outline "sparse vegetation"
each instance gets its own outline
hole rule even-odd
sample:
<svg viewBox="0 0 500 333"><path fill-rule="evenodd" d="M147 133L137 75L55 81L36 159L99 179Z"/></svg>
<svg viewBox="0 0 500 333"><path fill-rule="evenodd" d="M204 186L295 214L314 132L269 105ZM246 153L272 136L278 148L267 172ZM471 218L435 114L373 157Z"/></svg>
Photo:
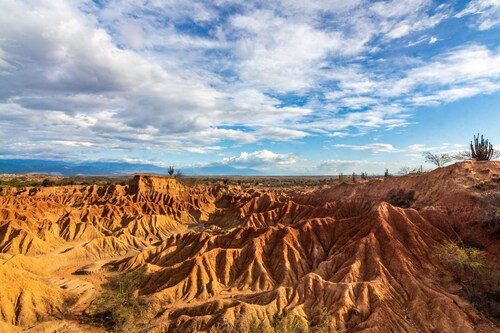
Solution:
<svg viewBox="0 0 500 333"><path fill-rule="evenodd" d="M177 169L175 172L175 176L173 177L177 178L180 178L184 176L184 175L180 169Z"/></svg>
<svg viewBox="0 0 500 333"><path fill-rule="evenodd" d="M403 189L393 189L388 192L388 193L385 199L385 201L391 204L391 205L403 208L409 208L411 205L415 200L414 195L415 197L415 191L413 190L406 191Z"/></svg>
<svg viewBox="0 0 500 333"><path fill-rule="evenodd" d="M385 169L384 176L384 178L386 178L390 176L388 169Z"/></svg>
<svg viewBox="0 0 500 333"><path fill-rule="evenodd" d="M320 311L319 317L318 318L319 320L316 325L310 325L311 329L311 333L326 333L335 332L340 333L340 331L333 329L332 324L332 316L330 312L327 308L323 307Z"/></svg>
<svg viewBox="0 0 500 333"><path fill-rule="evenodd" d="M444 153L438 154L439 153L424 152L423 155L425 159L426 162L436 165L439 168L452 161L452 157L448 154Z"/></svg>
<svg viewBox="0 0 500 333"><path fill-rule="evenodd" d="M418 174L422 174L423 172L423 167L421 166L418 168L412 168L404 166L400 168L399 173L401 175L407 175Z"/></svg>
<svg viewBox="0 0 500 333"><path fill-rule="evenodd" d="M488 140L483 138L483 135L481 135L481 139L479 142L479 132L476 138L475 134L473 140L470 144L470 151L472 160L479 161L491 160L499 157L500 156L499 152L494 149L492 143Z"/></svg>
<svg viewBox="0 0 500 333"><path fill-rule="evenodd" d="M266 331L272 333L309 333L309 326L307 321L303 318L294 314L294 313L290 311L286 311L281 315L275 317L272 324L271 330Z"/></svg>
<svg viewBox="0 0 500 333"><path fill-rule="evenodd" d="M43 178L42 185L44 187L54 186L55 185L54 181L51 180L47 178L45 178L44 180Z"/></svg>
<svg viewBox="0 0 500 333"><path fill-rule="evenodd" d="M492 144L487 139L485 140L481 134L481 138L478 133L477 138L474 134L474 139L470 143L470 149L458 152L453 155L452 158L457 161L463 161L472 160L476 161L489 160L494 160L500 158L500 151L494 149Z"/></svg>
<svg viewBox="0 0 500 333"><path fill-rule="evenodd" d="M434 258L438 260L443 267L453 274L455 281L461 285L462 289L460 293L464 297L468 298L477 309L481 310L497 318L499 314L499 305L498 298L500 294L498 287L498 283L500 276L498 270L488 264L485 253L478 248L467 246L462 242L452 242L450 241L436 248L433 253Z"/></svg>
<svg viewBox="0 0 500 333"><path fill-rule="evenodd" d="M462 282L472 278L480 277L484 272L485 267L484 254L478 248L468 247L460 243L451 242L447 242L435 250L434 257L445 267L454 273L458 280Z"/></svg>
<svg viewBox="0 0 500 333"><path fill-rule="evenodd" d="M38 174L34 174L32 175L0 175L0 186L17 187L15 188L38 187L60 186L75 185L88 185L93 184L101 186L116 184L126 184L131 176L58 176Z"/></svg>
<svg viewBox="0 0 500 333"><path fill-rule="evenodd" d="M170 166L169 166L167 171L169 175L169 176L173 176L175 171L174 166L172 165Z"/></svg>
<svg viewBox="0 0 500 333"><path fill-rule="evenodd" d="M104 285L104 290L92 303L89 308L91 314L86 315L87 321L92 324L105 327L116 332L135 332L142 323L143 307L139 299L139 284L145 277L145 273L141 271L136 271L129 273L116 275L110 279L108 283Z"/></svg>
<svg viewBox="0 0 500 333"><path fill-rule="evenodd" d="M340 332L332 328L332 318L327 308L323 308L320 312L318 323L315 324L295 314L291 311L284 311L281 315L276 315L269 321L263 321L255 317L248 320L244 320L238 325L233 325L226 323L222 323L218 328L220 332L237 333L321 333Z"/></svg>

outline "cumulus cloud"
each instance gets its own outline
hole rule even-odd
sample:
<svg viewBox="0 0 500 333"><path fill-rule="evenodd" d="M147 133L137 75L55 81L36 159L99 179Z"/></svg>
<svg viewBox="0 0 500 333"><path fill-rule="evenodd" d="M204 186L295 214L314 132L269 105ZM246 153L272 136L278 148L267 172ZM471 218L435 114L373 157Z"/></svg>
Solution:
<svg viewBox="0 0 500 333"><path fill-rule="evenodd" d="M277 166L288 165L296 163L298 159L295 155L291 154L285 154L275 153L266 149L257 151L251 153L243 152L238 156L235 156L222 159L219 163L223 165L228 165L236 167L240 167L261 169L265 169L270 167Z"/></svg>
<svg viewBox="0 0 500 333"><path fill-rule="evenodd" d="M261 126L297 118L311 111L295 107L278 107L281 101L265 96L261 91L245 89L234 92L227 92L216 89L199 77L196 73L186 72L179 66L172 70L136 52L118 47L110 34L98 26L96 17L82 13L76 6L66 2L41 1L35 8L25 2L7 1L0 19L5 28L0 33L2 40L1 48L2 62L7 64L0 85L4 109L10 109L5 114L22 120L22 127L33 128L43 127L60 133L54 135L87 136L92 135L96 141L105 138L110 142L153 141L158 144L168 141L172 144L177 142L180 150L188 141L197 142L201 141L212 142L231 140L242 143L256 142L259 134L220 128L217 126L243 123L247 126L257 125ZM139 45L141 36L133 37L133 43ZM288 130L290 135L297 138L298 131ZM66 126L73 128L71 132L63 131Z"/></svg>

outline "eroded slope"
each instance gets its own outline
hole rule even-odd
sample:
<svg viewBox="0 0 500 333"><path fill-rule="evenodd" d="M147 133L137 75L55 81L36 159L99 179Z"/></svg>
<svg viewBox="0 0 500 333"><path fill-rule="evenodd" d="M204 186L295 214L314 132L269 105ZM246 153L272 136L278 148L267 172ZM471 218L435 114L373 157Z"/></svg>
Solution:
<svg viewBox="0 0 500 333"><path fill-rule="evenodd" d="M5 323L22 327L70 322L78 332L78 320L112 270L123 274L144 269L148 274L140 283L139 298L147 307L148 324L136 328L145 332L154 329L167 332L223 331L254 318L271 323L274 317L290 310L314 324L320 322L322 310L329 311L329 327L350 332L489 332L498 328L451 288L451 277L432 256L435 247L457 237L485 250L494 264L500 250L497 219L500 209L500 162L465 162L420 175L373 180L302 192L226 186L185 186L172 179L150 176L137 176L126 186L73 186L32 189L0 196L0 276L2 283L12 285L8 292L3 292L0 312Z"/></svg>

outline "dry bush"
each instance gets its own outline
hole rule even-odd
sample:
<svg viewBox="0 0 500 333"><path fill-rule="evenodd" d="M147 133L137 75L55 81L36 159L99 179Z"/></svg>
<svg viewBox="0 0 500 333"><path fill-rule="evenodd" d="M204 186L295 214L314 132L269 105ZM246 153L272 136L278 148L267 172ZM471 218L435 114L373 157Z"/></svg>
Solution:
<svg viewBox="0 0 500 333"><path fill-rule="evenodd" d="M412 190L406 191L403 189L395 190L397 189L393 189L388 192L388 193L384 201L385 201L391 204L391 205L403 208L409 208L411 205L415 200L414 196L416 191Z"/></svg>

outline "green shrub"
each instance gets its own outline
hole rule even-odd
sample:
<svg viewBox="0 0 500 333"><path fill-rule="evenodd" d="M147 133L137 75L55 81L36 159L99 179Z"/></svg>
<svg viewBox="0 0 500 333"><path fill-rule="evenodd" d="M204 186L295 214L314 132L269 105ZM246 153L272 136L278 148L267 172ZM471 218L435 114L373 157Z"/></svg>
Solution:
<svg viewBox="0 0 500 333"><path fill-rule="evenodd" d="M331 326L332 316L328 309L324 307L320 310L320 311L318 324L314 325L311 325L311 333L323 333L338 332L335 330L331 331Z"/></svg>
<svg viewBox="0 0 500 333"><path fill-rule="evenodd" d="M469 281L471 279L479 278L485 273L486 265L484 253L480 250L476 248L466 246L460 243L448 242L438 247L434 252L434 256L442 265L453 273L459 282Z"/></svg>
<svg viewBox="0 0 500 333"><path fill-rule="evenodd" d="M139 299L139 286L141 282L145 277L144 272L136 271L135 272L117 275L111 278L108 283L104 285L104 290L92 303L89 308L92 315L88 316L90 322L118 332L132 332L136 330L140 324L144 311Z"/></svg>
<svg viewBox="0 0 500 333"><path fill-rule="evenodd" d="M452 273L455 279L462 287L458 294L470 301L476 308L492 319L500 317L500 292L498 286L498 281L500 281L500 275L497 267L489 264L483 251L476 248L467 246L460 242L448 242L435 249L433 255L446 269Z"/></svg>
<svg viewBox="0 0 500 333"><path fill-rule="evenodd" d="M226 322L221 323L217 328L218 332L231 333L323 333L338 332L331 329L331 315L327 309L323 308L319 315L317 323L308 322L307 320L302 317L295 314L291 310L286 310L281 314L277 314L268 321L263 321L255 317L249 318L246 320L239 320L239 323L233 325Z"/></svg>
<svg viewBox="0 0 500 333"><path fill-rule="evenodd" d="M309 326L307 321L301 317L294 314L290 311L286 311L282 315L275 318L273 322L274 333L309 333Z"/></svg>

